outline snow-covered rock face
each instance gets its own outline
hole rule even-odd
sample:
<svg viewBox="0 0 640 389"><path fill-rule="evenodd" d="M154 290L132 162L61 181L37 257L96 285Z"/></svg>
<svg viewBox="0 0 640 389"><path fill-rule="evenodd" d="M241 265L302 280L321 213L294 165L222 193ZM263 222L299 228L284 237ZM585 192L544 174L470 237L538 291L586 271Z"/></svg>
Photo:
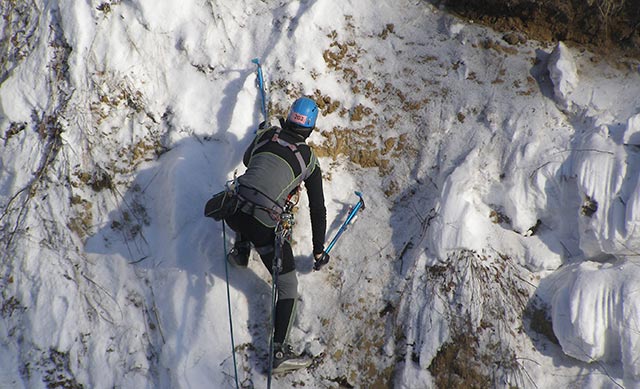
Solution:
<svg viewBox="0 0 640 389"><path fill-rule="evenodd" d="M571 148L559 172L569 186L575 185L576 192L582 201L576 221L577 238L582 257L608 261L604 264L589 262L572 265L552 276L561 286L552 289L552 319L556 335L564 351L575 358L585 361L622 361L625 376L633 382L639 378L637 349L639 345L640 301L635 294L640 277L637 256L640 251L640 154L637 146L638 115L628 116L626 104L616 107L611 102L605 103L600 96L608 94L607 81L602 89L593 86L592 80L583 82L578 80L571 52L564 45L558 45L549 59L549 70L554 84L556 99L577 114L574 121L577 125ZM625 88L619 92L624 96Z"/></svg>
<svg viewBox="0 0 640 389"><path fill-rule="evenodd" d="M630 117L627 123L627 126L624 135L623 139L625 144L629 145L638 146L640 147L640 114Z"/></svg>
<svg viewBox="0 0 640 389"><path fill-rule="evenodd" d="M552 276L559 286L538 293L548 296L546 300L552 308L552 323L562 349L570 356L588 362L600 360L622 362L626 382L637 381L637 337L640 303L632 291L639 286L640 268L635 262L640 251L640 148L636 147L639 119L631 102L640 90L636 74L626 73L625 80L634 87L619 89L619 105L608 100L614 93L616 80L607 67L588 68L585 59L560 43L548 57L547 68L553 87L553 99L562 113L558 119L543 125L540 117L524 111L514 125L516 138L536 132L546 132L542 127L555 128L542 138L531 136L526 143L504 146L508 156L502 163L486 151L490 146L483 146L465 155L444 182L436 207L436 216L429 231L429 249L435 254L430 264L440 265L458 250L468 249L480 252L486 247L519 260L521 264L532 270L555 270L564 264L589 259L613 261L606 266L587 262L582 266L575 265ZM603 78L593 77L598 71L607 75ZM523 122L534 127L526 132ZM578 77L578 69L582 69L583 77Z"/></svg>
<svg viewBox="0 0 640 389"><path fill-rule="evenodd" d="M637 351L640 346L640 306L637 295L638 291L637 286L640 282L640 274L637 263L625 260L608 263L585 262L568 266L550 278L549 286L553 294L552 305L552 316L554 331L565 353L575 358L588 362L596 361L615 362L622 362L625 374L631 382L640 379L640 368Z"/></svg>
<svg viewBox="0 0 640 389"><path fill-rule="evenodd" d="M606 127L600 127L576 144L576 150L568 161L572 175L575 175L578 188L584 199L579 220L580 246L586 257L594 257L604 253L623 257L640 252L640 209L639 205L640 191L639 179L640 157L633 147L617 143L612 139Z"/></svg>
<svg viewBox="0 0 640 389"><path fill-rule="evenodd" d="M570 95L578 85L579 79L577 69L571 53L564 43L560 42L553 51L549 58L548 68L550 77L553 83L555 96L559 103L566 108L571 108Z"/></svg>
<svg viewBox="0 0 640 389"><path fill-rule="evenodd" d="M232 269L226 279L222 227L201 215L205 201L242 167L241 156L262 116L251 58L262 57L272 112L281 114L298 94L311 94L322 106L317 131L311 136L324 172L330 238L355 200L353 190L363 191L367 207L336 246L330 264L320 272L311 271L309 220L303 194L294 235L302 299L290 338L297 349L315 357L313 369L278 378L281 387L431 387L455 374L447 365L456 350L456 340L465 341L466 360L486 383L524 387L600 387L609 379L630 387L639 385L638 309L640 230L638 74L597 62L584 53L560 44L554 49L535 42L512 47L496 33L458 19L425 2L345 0L292 1L50 1L3 1L0 88L0 384L18 388L72 387L200 388L233 386L226 286L230 289L240 380L244 387L263 387L270 308L269 275L255 255L248 269ZM538 341L521 315L534 291L552 308L552 322L560 347ZM611 377L604 378L599 364L586 365L574 359L610 364Z"/></svg>

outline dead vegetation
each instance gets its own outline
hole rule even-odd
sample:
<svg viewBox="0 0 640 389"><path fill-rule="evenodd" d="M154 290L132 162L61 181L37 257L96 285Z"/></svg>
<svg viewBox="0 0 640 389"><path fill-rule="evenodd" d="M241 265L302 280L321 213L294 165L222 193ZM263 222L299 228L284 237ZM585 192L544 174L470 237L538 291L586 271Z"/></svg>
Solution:
<svg viewBox="0 0 640 389"><path fill-rule="evenodd" d="M44 370L45 374L43 380L50 389L56 388L67 389L82 389L85 387L77 381L72 371L70 356L68 352L62 352L52 348L48 352L43 354L39 362L40 368Z"/></svg>
<svg viewBox="0 0 640 389"><path fill-rule="evenodd" d="M490 375L483 371L483 363L477 358L480 352L478 349L479 345L479 340L474 331L470 328L470 324L466 323L454 329L454 333L449 341L443 345L427 370L435 377L436 387L441 388L487 388L492 387Z"/></svg>
<svg viewBox="0 0 640 389"><path fill-rule="evenodd" d="M513 264L513 260L503 255L492 255L464 250L450 256L445 265L426 268L428 288L433 288L435 292L449 306L446 314L449 318L449 340L444 343L429 365L429 370L434 378L437 387L456 388L481 388L507 386L522 387L529 383L527 373L518 362L518 338L525 330L523 317L531 292L531 285L523 280L518 269ZM415 354L412 359L419 362L421 355Z"/></svg>
<svg viewBox="0 0 640 389"><path fill-rule="evenodd" d="M0 84L2 84L12 70L34 49L36 42L34 33L37 27L38 19L37 10L32 1L18 0L5 0L0 3L0 13L2 33L0 36Z"/></svg>

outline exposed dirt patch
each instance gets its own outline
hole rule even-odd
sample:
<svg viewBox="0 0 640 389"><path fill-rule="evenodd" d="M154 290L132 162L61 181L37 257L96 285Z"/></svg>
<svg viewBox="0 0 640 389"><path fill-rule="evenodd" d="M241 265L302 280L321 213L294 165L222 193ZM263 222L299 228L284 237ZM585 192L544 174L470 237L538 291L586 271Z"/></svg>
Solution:
<svg viewBox="0 0 640 389"><path fill-rule="evenodd" d="M619 53L631 57L640 58L640 2L627 0L456 0L443 0L439 2L451 11L474 21L491 27L498 31L505 32L505 39L514 45L523 39L513 32L522 33L526 38L544 41L559 41L572 42L589 47L593 51L605 54Z"/></svg>

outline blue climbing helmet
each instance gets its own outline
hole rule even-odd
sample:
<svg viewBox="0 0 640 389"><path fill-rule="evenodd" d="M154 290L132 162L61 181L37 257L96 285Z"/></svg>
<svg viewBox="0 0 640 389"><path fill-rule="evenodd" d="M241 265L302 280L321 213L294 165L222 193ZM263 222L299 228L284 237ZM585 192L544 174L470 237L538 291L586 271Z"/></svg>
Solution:
<svg viewBox="0 0 640 389"><path fill-rule="evenodd" d="M294 101L291 107L287 118L287 122L297 127L301 127L307 129L314 129L319 110L315 101L307 97L301 97Z"/></svg>

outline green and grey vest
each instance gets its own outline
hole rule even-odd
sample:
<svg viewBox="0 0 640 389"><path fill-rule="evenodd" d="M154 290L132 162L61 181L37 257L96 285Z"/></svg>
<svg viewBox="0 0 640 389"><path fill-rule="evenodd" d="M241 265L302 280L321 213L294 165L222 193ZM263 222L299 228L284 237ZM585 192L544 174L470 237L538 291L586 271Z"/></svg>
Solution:
<svg viewBox="0 0 640 389"><path fill-rule="evenodd" d="M317 163L315 155L311 151L308 163L306 163L298 147L303 145L307 147L304 142L290 143L279 137L281 129L276 127L266 131L276 129L272 137L261 140L260 135L256 138L246 172L237 179L238 187L238 196L244 204L240 207L241 211L252 215L264 225L268 227L275 227L283 210L289 195L307 178L312 174ZM300 173L296 175L295 169L287 162L285 153L293 153L300 167ZM270 151L260 150L263 146L271 142L275 142L282 147L274 148Z"/></svg>

